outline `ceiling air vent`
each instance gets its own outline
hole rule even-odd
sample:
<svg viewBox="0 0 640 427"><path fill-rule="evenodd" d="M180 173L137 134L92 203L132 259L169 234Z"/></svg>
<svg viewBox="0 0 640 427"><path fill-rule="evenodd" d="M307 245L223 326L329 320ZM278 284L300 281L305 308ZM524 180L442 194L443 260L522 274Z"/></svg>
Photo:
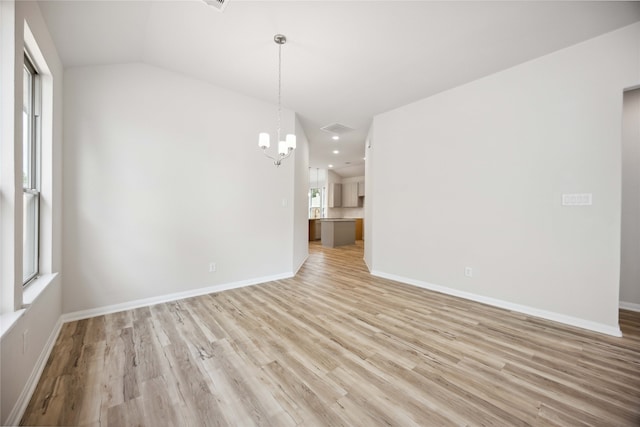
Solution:
<svg viewBox="0 0 640 427"><path fill-rule="evenodd" d="M221 12L223 12L229 1L230 0L203 0L206 4Z"/></svg>
<svg viewBox="0 0 640 427"><path fill-rule="evenodd" d="M354 130L354 129L344 125L338 123L334 123L325 126L321 128L321 130L335 134L339 134L338 135L346 133Z"/></svg>

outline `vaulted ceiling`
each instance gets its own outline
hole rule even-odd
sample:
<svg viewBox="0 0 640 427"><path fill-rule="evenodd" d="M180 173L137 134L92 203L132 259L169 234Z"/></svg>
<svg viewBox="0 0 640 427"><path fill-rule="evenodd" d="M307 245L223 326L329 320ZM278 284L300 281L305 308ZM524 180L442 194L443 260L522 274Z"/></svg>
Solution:
<svg viewBox="0 0 640 427"><path fill-rule="evenodd" d="M272 37L277 33L285 34L289 40L283 48L283 105L298 113L311 144L310 166L322 168L332 163L336 171L344 177L364 174L364 142L373 116L566 47L640 20L640 3L611 1L469 2L447 1L252 1L230 0L222 13L197 0L161 1L49 1L40 1L41 9L65 67L134 62L143 62L187 75L250 96L275 103L277 92L277 49ZM335 141L320 127L336 122L354 129Z"/></svg>

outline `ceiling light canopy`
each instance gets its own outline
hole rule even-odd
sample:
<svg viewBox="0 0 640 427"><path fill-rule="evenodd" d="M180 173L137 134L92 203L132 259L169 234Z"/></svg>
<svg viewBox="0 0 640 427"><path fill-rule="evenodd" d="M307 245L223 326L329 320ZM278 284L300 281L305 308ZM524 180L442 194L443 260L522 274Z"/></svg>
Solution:
<svg viewBox="0 0 640 427"><path fill-rule="evenodd" d="M281 162L285 159L290 156L293 151L296 147L296 138L295 134L287 134L283 140L281 137L281 74L282 54L281 56L282 45L286 43L286 36L277 33L274 37L274 41L278 46L278 96L277 100L278 104L277 113L277 127L276 136L278 143L278 153L275 157L268 154L266 150L270 147L270 135L266 132L260 132L259 137L258 146L262 149L265 156L273 160L276 167L280 166Z"/></svg>
<svg viewBox="0 0 640 427"><path fill-rule="evenodd" d="M229 0L203 0L206 4L217 10L221 12L223 12L227 5Z"/></svg>

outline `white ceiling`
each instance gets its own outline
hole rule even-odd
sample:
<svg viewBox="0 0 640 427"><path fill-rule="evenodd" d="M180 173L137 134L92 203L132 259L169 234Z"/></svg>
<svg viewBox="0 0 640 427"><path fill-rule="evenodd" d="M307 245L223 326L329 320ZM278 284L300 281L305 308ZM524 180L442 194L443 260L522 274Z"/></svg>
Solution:
<svg viewBox="0 0 640 427"><path fill-rule="evenodd" d="M360 1L252 1L230 0L225 12L221 13L197 0L165 1L49 1L40 1L40 6L65 67L120 63L139 61L181 73L254 97L275 103L277 91L277 47L272 40L275 33L285 34L289 41L283 48L283 105L298 113L311 144L310 167L325 168L330 163L335 165L336 172L345 177L364 175L364 142L373 116L571 45L640 20L640 2L555 2ZM337 142L319 128L335 122L354 128Z"/></svg>

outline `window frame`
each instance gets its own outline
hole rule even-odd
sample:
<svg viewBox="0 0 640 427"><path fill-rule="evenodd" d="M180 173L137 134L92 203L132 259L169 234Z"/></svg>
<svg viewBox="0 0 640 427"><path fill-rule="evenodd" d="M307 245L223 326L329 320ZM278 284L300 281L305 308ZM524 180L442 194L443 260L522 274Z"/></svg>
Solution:
<svg viewBox="0 0 640 427"><path fill-rule="evenodd" d="M41 198L40 189L40 152L41 137L40 132L41 102L41 86L40 77L38 71L26 50L24 51L24 70L28 73L29 77L28 88L30 92L28 118L28 126L22 126L29 132L28 139L29 148L28 171L27 178L25 183L24 168L25 163L23 158L23 200L26 195L35 196L34 217L33 222L36 227L32 230L34 235L33 250L33 261L34 271L29 271L28 276L25 276L24 259L23 260L23 287L25 287L40 275L40 202ZM28 212L23 211L23 230L25 230L27 216ZM26 245L24 243L25 236L23 236L23 257L24 257ZM25 150L24 145L27 140L23 134L23 154Z"/></svg>

